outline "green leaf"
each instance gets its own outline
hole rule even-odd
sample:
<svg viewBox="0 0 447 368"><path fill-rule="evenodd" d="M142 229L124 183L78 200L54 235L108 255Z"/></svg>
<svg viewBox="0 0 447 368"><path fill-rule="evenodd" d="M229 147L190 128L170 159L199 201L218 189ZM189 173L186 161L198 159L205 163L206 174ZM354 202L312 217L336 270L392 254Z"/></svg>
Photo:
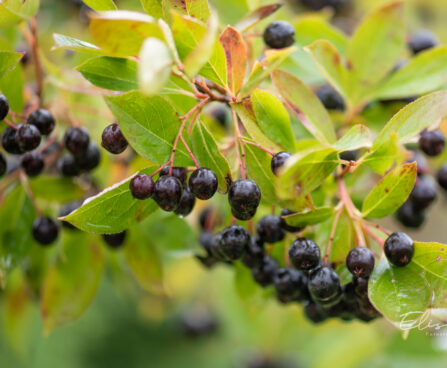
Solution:
<svg viewBox="0 0 447 368"><path fill-rule="evenodd" d="M369 167L374 171L382 175L390 169L396 159L397 154L399 149L398 144L398 138L396 133L392 133L388 139L383 143L372 149L367 153L358 161L358 165L363 163Z"/></svg>
<svg viewBox="0 0 447 368"><path fill-rule="evenodd" d="M373 93L374 98L379 99L392 99L403 98L421 95L435 90L444 86L447 82L447 46L441 46L416 55L403 67L399 70L395 72L380 85Z"/></svg>
<svg viewBox="0 0 447 368"><path fill-rule="evenodd" d="M168 4L176 11L181 13L198 19L206 22L210 16L210 11L209 7L208 0L165 0L167 4Z"/></svg>
<svg viewBox="0 0 447 368"><path fill-rule="evenodd" d="M0 284L4 284L7 274L18 265L27 255L33 243L32 232L32 224L36 216L34 207L25 192L22 186L17 186L6 197L0 207L0 223L2 224L0 228Z"/></svg>
<svg viewBox="0 0 447 368"><path fill-rule="evenodd" d="M99 11L116 10L117 8L113 0L83 0L84 3L94 10Z"/></svg>
<svg viewBox="0 0 447 368"><path fill-rule="evenodd" d="M356 150L360 148L371 147L372 145L371 132L366 126L358 124L359 125L355 125L338 140L334 145L337 150L344 151L351 151Z"/></svg>
<svg viewBox="0 0 447 368"><path fill-rule="evenodd" d="M334 149L330 148L323 148L304 155L297 154L288 160L277 181L276 194L282 199L292 199L306 196L323 183L323 182L335 169L339 163L338 155Z"/></svg>
<svg viewBox="0 0 447 368"><path fill-rule="evenodd" d="M235 270L234 275L234 287L238 296L245 301L252 299L259 291L259 287L253 279L252 274L250 269L246 267L240 262L235 262L234 265Z"/></svg>
<svg viewBox="0 0 447 368"><path fill-rule="evenodd" d="M398 136L401 143L406 143L419 134L424 129L436 123L447 114L447 91L438 91L422 97L414 102L407 105L398 112L384 127L374 142L374 147L377 147L389 139L389 136L395 132Z"/></svg>
<svg viewBox="0 0 447 368"><path fill-rule="evenodd" d="M422 314L426 309L430 303L431 293L427 283L417 266L411 263L405 267L397 267L388 263L386 257L382 257L380 261L376 266L370 278L368 289L369 298L379 312L383 314L385 318L394 323L397 327L404 328L406 324L402 323L409 314Z"/></svg>
<svg viewBox="0 0 447 368"><path fill-rule="evenodd" d="M334 126L328 113L320 101L310 89L301 81L296 77L289 73L282 71L275 71L272 75L272 79L275 86L285 101L310 133L322 143L331 143L335 142L336 138Z"/></svg>
<svg viewBox="0 0 447 368"><path fill-rule="evenodd" d="M300 226L314 225L325 221L334 215L335 210L331 207L321 207L305 211L299 212L283 217L289 226L293 226L302 227Z"/></svg>
<svg viewBox="0 0 447 368"><path fill-rule="evenodd" d="M89 29L95 44L99 46L103 52L111 56L122 57L133 56L137 56L145 39L149 37L155 37L164 40L163 34L158 25L155 19L148 15L140 13L128 11L106 11L106 12L91 14Z"/></svg>
<svg viewBox="0 0 447 368"><path fill-rule="evenodd" d="M264 59L260 61L256 61L254 65L246 82L238 93L238 97L241 99L247 96L261 84L273 71L279 67L290 54L297 50L294 46L278 50L266 50Z"/></svg>
<svg viewBox="0 0 447 368"><path fill-rule="evenodd" d="M52 49L53 50L64 49L78 51L95 54L101 54L101 49L95 45L87 42L64 35L55 33L54 32L53 37L55 44Z"/></svg>
<svg viewBox="0 0 447 368"><path fill-rule="evenodd" d="M0 2L0 27L7 27L15 24L29 19L36 14L39 8L40 2L39 0L4 0Z"/></svg>
<svg viewBox="0 0 447 368"><path fill-rule="evenodd" d="M163 5L165 2L165 0L140 0L145 11L147 13L155 18L166 18L166 13Z"/></svg>
<svg viewBox="0 0 447 368"><path fill-rule="evenodd" d="M101 234L117 233L127 229L134 224L141 221L158 208L157 204L152 200L138 200L133 197L130 191L129 186L131 178L127 179L108 188L97 195L89 198L85 201L81 207L67 216L60 219L70 223L82 230L87 232ZM150 174L156 170L157 166L152 166L140 172Z"/></svg>
<svg viewBox="0 0 447 368"><path fill-rule="evenodd" d="M412 261L426 272L437 278L447 281L447 246L443 244L439 243L431 242L427 243L421 242L414 242L415 252Z"/></svg>
<svg viewBox="0 0 447 368"><path fill-rule="evenodd" d="M67 178L41 175L35 178L30 179L29 182L33 195L37 198L43 199L47 201L52 201L62 203L80 199L84 194L84 189L72 180Z"/></svg>
<svg viewBox="0 0 447 368"><path fill-rule="evenodd" d="M382 218L395 212L406 200L410 194L414 186L417 175L417 166L416 162L400 165L398 166L379 181L379 182L372 190L364 200L362 208L362 217L378 218Z"/></svg>
<svg viewBox="0 0 447 368"><path fill-rule="evenodd" d="M253 108L257 122L261 130L274 142L283 147L288 151L292 153L295 151L295 142L289 116L287 111L279 100L272 94L258 89L252 93L251 98Z"/></svg>
<svg viewBox="0 0 447 368"><path fill-rule="evenodd" d="M84 312L91 303L96 293L103 273L104 265L104 258L103 249L97 244L90 244L88 235L80 232L70 232L64 234L64 242L63 247L64 255L57 260L55 265L50 268L46 276L43 286L41 301L41 312L43 320L44 331L47 335L54 328L77 320Z"/></svg>
<svg viewBox="0 0 447 368"><path fill-rule="evenodd" d="M145 40L141 49L139 57L138 74L139 85L142 92L148 96L155 95L162 90L167 83L170 77L173 63L173 59L169 49L166 44L156 38L151 37Z"/></svg>
<svg viewBox="0 0 447 368"><path fill-rule="evenodd" d="M86 79L94 85L106 89L118 91L127 91L138 88L137 81L137 63L131 60L120 58L114 58L102 56L94 58L88 60L76 68Z"/></svg>
<svg viewBox="0 0 447 368"><path fill-rule="evenodd" d="M226 193L228 186L228 181L231 180L231 170L227 160L219 151L216 141L211 133L202 122L197 121L194 126L191 136L192 146L191 148L200 166L208 168L214 171L218 179L219 188L221 192Z"/></svg>
<svg viewBox="0 0 447 368"><path fill-rule="evenodd" d="M12 111L18 112L23 110L25 102L24 101L24 89L25 79L22 66L19 64L8 73L4 75L0 82L0 89L4 95L8 98L10 107Z"/></svg>
<svg viewBox="0 0 447 368"><path fill-rule="evenodd" d="M282 7L283 3L274 3L272 4L265 5L258 8L246 15L238 22L234 28L241 32L247 31L247 30L255 25L265 18L269 16L275 12Z"/></svg>
<svg viewBox="0 0 447 368"><path fill-rule="evenodd" d="M403 2L392 2L375 10L368 15L357 29L350 43L347 55L347 61L354 79L354 81L351 85L352 90L351 95L356 95L356 101L360 101L363 96L369 94L372 88L387 75L394 66L399 57L405 43L404 6Z"/></svg>
<svg viewBox="0 0 447 368"><path fill-rule="evenodd" d="M5 75L16 67L20 60L23 57L23 53L15 52L4 51L0 51L0 79Z"/></svg>
<svg viewBox="0 0 447 368"><path fill-rule="evenodd" d="M157 96L148 97L137 91L133 91L125 94L105 98L110 107L115 117L119 122L122 131L131 146L141 155L152 162L162 164L168 161L173 147L173 143L181 124L180 120L171 104L165 98ZM175 159L175 163L179 165L187 165L193 162L186 150L180 145L176 151Z"/></svg>

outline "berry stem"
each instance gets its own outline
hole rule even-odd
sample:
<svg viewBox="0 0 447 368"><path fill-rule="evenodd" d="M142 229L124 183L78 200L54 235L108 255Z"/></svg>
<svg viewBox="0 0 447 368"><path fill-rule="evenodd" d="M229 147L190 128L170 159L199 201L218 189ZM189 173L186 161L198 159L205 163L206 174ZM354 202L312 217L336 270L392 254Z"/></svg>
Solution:
<svg viewBox="0 0 447 368"><path fill-rule="evenodd" d="M366 241L362 228L361 222L355 220L353 223L354 225L354 229L356 233L358 244L359 247L363 247L366 246Z"/></svg>
<svg viewBox="0 0 447 368"><path fill-rule="evenodd" d="M232 109L232 114L234 130L235 142L235 147L238 160L240 168L242 178L245 179L246 175L245 172L245 168L241 157L240 148L240 134L237 117L236 113L234 109ZM245 150L244 152L244 157L245 155Z"/></svg>
<svg viewBox="0 0 447 368"><path fill-rule="evenodd" d="M356 209L348 193L343 179L342 178L338 178L337 180L339 189L340 199L347 211L349 216L353 219L355 219L356 218L355 213Z"/></svg>
<svg viewBox="0 0 447 368"><path fill-rule="evenodd" d="M366 233L377 242L382 249L383 249L385 240L380 237L372 231L373 230L369 228L368 225L364 224L362 226Z"/></svg>
<svg viewBox="0 0 447 368"><path fill-rule="evenodd" d="M190 149L183 136L182 134L180 137L180 138L185 147L194 163L197 169L200 168L200 167L194 155Z"/></svg>
<svg viewBox="0 0 447 368"><path fill-rule="evenodd" d="M164 168L170 164L170 161L169 161L164 164L158 169L149 176L152 177L159 173Z"/></svg>
<svg viewBox="0 0 447 368"><path fill-rule="evenodd" d="M276 155L274 153L261 145L250 141L243 138L240 138L241 141L248 144L252 145L264 151L270 155L272 156Z"/></svg>
<svg viewBox="0 0 447 368"><path fill-rule="evenodd" d="M6 118L5 117L4 121L6 124L15 130L18 130L18 128L14 123L10 121Z"/></svg>
<svg viewBox="0 0 447 368"><path fill-rule="evenodd" d="M384 234L388 236L390 236L391 233L387 230L378 224L372 222L364 219L361 220L367 225L367 226L375 228L380 231Z"/></svg>
<svg viewBox="0 0 447 368"><path fill-rule="evenodd" d="M340 217L344 207L342 205L339 210L336 213L333 224L332 225L330 234L326 251L324 259L324 265L327 265L330 252L338 222L339 222Z"/></svg>

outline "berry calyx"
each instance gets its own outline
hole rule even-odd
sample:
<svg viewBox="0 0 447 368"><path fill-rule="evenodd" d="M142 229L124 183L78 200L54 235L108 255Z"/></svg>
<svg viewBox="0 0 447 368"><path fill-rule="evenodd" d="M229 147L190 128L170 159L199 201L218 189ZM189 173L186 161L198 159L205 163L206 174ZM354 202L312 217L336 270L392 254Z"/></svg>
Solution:
<svg viewBox="0 0 447 368"><path fill-rule="evenodd" d="M257 184L253 180L247 179L239 179L231 184L229 191L228 196L229 203L232 210L233 215L238 219L243 220L247 220L253 217L259 205L261 198L261 192Z"/></svg>
<svg viewBox="0 0 447 368"><path fill-rule="evenodd" d="M214 195L217 190L218 186L218 182L217 177L213 171L209 169L205 168L199 168L192 173L189 179L189 187L192 193L198 198L202 200L208 200Z"/></svg>
<svg viewBox="0 0 447 368"><path fill-rule="evenodd" d="M7 162L3 154L0 151L0 177L4 175L7 171Z"/></svg>
<svg viewBox="0 0 447 368"><path fill-rule="evenodd" d="M445 190L447 190L447 164L444 164L439 170L437 174L437 180L439 185Z"/></svg>
<svg viewBox="0 0 447 368"><path fill-rule="evenodd" d="M402 232L395 232L388 237L385 242L384 247L385 254L388 260L394 265L400 267L406 266L411 260L414 254L414 244L412 239L406 234Z"/></svg>
<svg viewBox="0 0 447 368"><path fill-rule="evenodd" d="M332 300L341 294L341 287L339 277L337 273L331 268L326 266L318 268L311 272L308 278L308 289L314 301L319 302L326 302Z"/></svg>
<svg viewBox="0 0 447 368"><path fill-rule="evenodd" d="M27 152L33 150L38 147L41 141L41 135L38 129L34 125L26 124L25 125L21 125L17 131L16 138L18 144L22 151Z"/></svg>
<svg viewBox="0 0 447 368"><path fill-rule="evenodd" d="M317 244L313 241L309 239L305 238L299 238L292 243L289 249L289 258L292 264L297 268L304 271L308 271L318 266L320 261L320 249Z"/></svg>
<svg viewBox="0 0 447 368"><path fill-rule="evenodd" d="M183 189L182 197L179 205L175 211L174 211L176 215L183 216L183 217L189 215L192 211L194 207L196 199L194 195L193 195L188 187L187 187Z"/></svg>
<svg viewBox="0 0 447 368"><path fill-rule="evenodd" d="M235 260L239 259L245 254L246 248L250 246L250 235L245 228L237 225L231 225L223 230L221 233L220 244L221 252L227 258L231 260Z"/></svg>
<svg viewBox="0 0 447 368"><path fill-rule="evenodd" d="M131 179L129 186L131 193L133 197L140 200L144 200L149 198L153 195L155 188L155 184L152 178L145 174L139 174Z"/></svg>
<svg viewBox="0 0 447 368"><path fill-rule="evenodd" d="M53 243L57 239L59 231L58 225L51 218L47 217L40 217L35 219L33 223L32 229L32 233L35 240L40 244L45 246Z"/></svg>
<svg viewBox="0 0 447 368"><path fill-rule="evenodd" d="M180 180L173 176L165 175L159 177L155 184L154 191L154 199L161 209L168 212L173 211L178 207L181 201L183 189Z"/></svg>
<svg viewBox="0 0 447 368"><path fill-rule="evenodd" d="M346 265L349 271L356 277L369 277L373 270L374 269L375 261L374 255L370 249L365 247L356 247L349 252L346 261Z"/></svg>
<svg viewBox="0 0 447 368"><path fill-rule="evenodd" d="M327 110L332 110L345 111L345 103L342 97L333 87L327 84L320 87L316 92L318 98Z"/></svg>
<svg viewBox="0 0 447 368"><path fill-rule="evenodd" d="M280 170L284 165L288 159L292 156L289 152L279 152L272 157L271 164L271 169L274 174L277 175L279 174Z"/></svg>
<svg viewBox="0 0 447 368"><path fill-rule="evenodd" d="M45 165L44 162L44 157L41 153L37 152L27 152L22 158L21 162L21 166L25 172L28 177L34 177L40 175L43 170Z"/></svg>
<svg viewBox="0 0 447 368"><path fill-rule="evenodd" d="M425 130L421 134L419 141L419 147L423 152L429 156L436 156L440 154L444 150L445 146L445 138L443 133L439 130L434 130L430 131Z"/></svg>
<svg viewBox="0 0 447 368"><path fill-rule="evenodd" d="M422 176L417 178L415 185L409 197L413 205L417 209L424 209L429 207L433 203L437 196L436 188L434 182L430 178L425 176Z"/></svg>
<svg viewBox="0 0 447 368"><path fill-rule="evenodd" d="M123 231L123 232L111 234L103 234L103 238L107 245L112 249L116 249L120 248L124 244L126 237L126 231Z"/></svg>
<svg viewBox="0 0 447 368"><path fill-rule="evenodd" d="M279 266L276 260L268 256L265 256L260 267L252 269L252 276L255 281L262 286L265 287L273 283L274 277L279 267Z"/></svg>
<svg viewBox="0 0 447 368"><path fill-rule="evenodd" d="M286 216L290 215L295 214L295 212L287 209L282 209L280 214L281 218L281 225L283 229L284 230L292 233L299 232L304 229L303 228L303 227L289 225L283 217Z"/></svg>
<svg viewBox="0 0 447 368"><path fill-rule="evenodd" d="M293 301L298 301L302 300L305 295L306 297L307 287L307 279L306 275L302 272L291 268L279 268L274 277L274 284L278 297L281 302L285 303Z"/></svg>
<svg viewBox="0 0 447 368"><path fill-rule="evenodd" d="M17 130L9 126L7 126L4 130L2 134L2 145L6 152L17 155L17 154L21 154L24 152L23 151L19 145L17 139L16 140L17 134Z"/></svg>
<svg viewBox="0 0 447 368"><path fill-rule="evenodd" d="M183 187L186 185L188 172L186 168L184 167L174 167L173 166L171 175L179 179ZM167 175L169 175L170 167L171 166L165 166L160 172L160 176Z"/></svg>
<svg viewBox="0 0 447 368"><path fill-rule="evenodd" d="M57 161L57 166L62 175L66 177L72 177L76 176L80 174L80 169L74 157L70 154L65 154Z"/></svg>
<svg viewBox="0 0 447 368"><path fill-rule="evenodd" d="M70 128L65 132L64 139L65 146L74 156L80 156L86 153L89 147L90 139L89 135L85 128Z"/></svg>
<svg viewBox="0 0 447 368"><path fill-rule="evenodd" d="M411 36L408 45L413 54L417 54L421 52L437 46L439 43L438 39L431 31L424 29L419 30Z"/></svg>
<svg viewBox="0 0 447 368"><path fill-rule="evenodd" d="M280 217L272 215L269 215L264 217L258 222L257 227L257 232L260 236L261 240L267 243L273 243L278 242L284 239L285 233L281 227L282 221Z"/></svg>
<svg viewBox="0 0 447 368"><path fill-rule="evenodd" d="M123 152L127 147L128 143L121 130L117 123L114 123L107 126L104 130L102 134L102 140L101 144L103 148L104 148L109 152L113 154L119 154Z"/></svg>
<svg viewBox="0 0 447 368"><path fill-rule="evenodd" d="M295 30L291 24L285 21L275 21L268 25L263 34L263 38L266 45L271 48L275 49L279 49L287 47L292 45L295 41Z"/></svg>
<svg viewBox="0 0 447 368"><path fill-rule="evenodd" d="M2 94L0 94L0 121L4 120L8 114L10 109L9 102L6 96Z"/></svg>
<svg viewBox="0 0 447 368"><path fill-rule="evenodd" d="M76 162L80 169L80 170L89 172L96 168L100 164L101 158L101 152L99 148L96 143L90 142L86 152L83 154L75 157Z"/></svg>
<svg viewBox="0 0 447 368"><path fill-rule="evenodd" d="M55 124L55 120L52 114L47 110L43 109L39 109L34 111L29 115L27 120L27 124L35 126L39 130L42 135L48 135L54 130Z"/></svg>

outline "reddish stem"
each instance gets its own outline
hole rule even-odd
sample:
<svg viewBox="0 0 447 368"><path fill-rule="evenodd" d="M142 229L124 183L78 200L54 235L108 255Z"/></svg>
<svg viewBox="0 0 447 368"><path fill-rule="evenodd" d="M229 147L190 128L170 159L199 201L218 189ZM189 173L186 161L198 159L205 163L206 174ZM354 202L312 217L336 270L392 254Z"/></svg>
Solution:
<svg viewBox="0 0 447 368"><path fill-rule="evenodd" d="M333 241L334 238L337 225L343 209L343 207L341 207L337 212L334 219L331 230L325 255L324 260L324 265L327 265L328 259Z"/></svg>
<svg viewBox="0 0 447 368"><path fill-rule="evenodd" d="M391 233L387 230L378 224L363 219L362 221L368 225L368 226L373 227L385 234L385 235L390 236Z"/></svg>
<svg viewBox="0 0 447 368"><path fill-rule="evenodd" d="M190 149L183 136L181 134L180 138L185 147L194 163L197 169L200 168L200 167L195 157Z"/></svg>
<svg viewBox="0 0 447 368"><path fill-rule="evenodd" d="M164 164L158 169L150 175L152 177L159 173L161 171L167 166L170 164L170 161L169 161Z"/></svg>
<svg viewBox="0 0 447 368"><path fill-rule="evenodd" d="M245 172L245 168L241 157L240 148L240 135L237 118L236 113L232 108L233 126L234 126L235 146L235 147L238 160L240 168L242 178L245 179L246 176ZM245 150L244 152L244 157L245 155Z"/></svg>
<svg viewBox="0 0 447 368"><path fill-rule="evenodd" d="M241 141L248 144L252 145L264 151L270 155L272 156L276 155L274 153L261 145L247 140L243 138L241 138Z"/></svg>
<svg viewBox="0 0 447 368"><path fill-rule="evenodd" d="M376 234L366 225L364 225L363 228L365 231L365 232L369 234L371 238L373 238L379 245L383 250L385 240L381 238Z"/></svg>
<svg viewBox="0 0 447 368"><path fill-rule="evenodd" d="M6 118L5 117L4 121L6 124L15 130L18 130L18 127L13 123Z"/></svg>

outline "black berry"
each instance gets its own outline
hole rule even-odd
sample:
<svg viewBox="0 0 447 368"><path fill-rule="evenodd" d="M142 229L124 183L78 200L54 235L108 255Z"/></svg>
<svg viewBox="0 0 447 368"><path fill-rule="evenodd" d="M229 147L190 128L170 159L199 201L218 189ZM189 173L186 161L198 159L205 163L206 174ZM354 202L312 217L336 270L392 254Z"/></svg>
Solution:
<svg viewBox="0 0 447 368"><path fill-rule="evenodd" d="M98 146L94 142L90 142L87 150L84 154L74 157L79 167L83 171L91 171L97 167L100 163L101 159L101 152Z"/></svg>
<svg viewBox="0 0 447 368"><path fill-rule="evenodd" d="M5 119L9 112L9 111L10 105L9 107L9 102L5 95L1 94L0 95L0 121Z"/></svg>
<svg viewBox="0 0 447 368"><path fill-rule="evenodd" d="M249 247L247 247L245 254L242 259L243 264L251 269L261 267L264 257L265 253L264 244L258 235L251 238L251 243Z"/></svg>
<svg viewBox="0 0 447 368"><path fill-rule="evenodd" d="M103 238L106 243L109 247L113 249L117 249L121 247L124 243L126 236L126 231L123 231L123 232L111 234L103 234Z"/></svg>
<svg viewBox="0 0 447 368"><path fill-rule="evenodd" d="M417 178L417 179L414 187L410 195L410 199L413 205L417 209L424 209L429 207L437 197L437 193L435 185L432 179L425 176L421 176Z"/></svg>
<svg viewBox="0 0 447 368"><path fill-rule="evenodd" d="M101 145L109 152L113 154L119 154L123 152L127 147L128 143L121 130L117 123L114 123L107 126L104 130L102 134L102 140Z"/></svg>
<svg viewBox="0 0 447 368"><path fill-rule="evenodd" d="M355 161L358 159L359 151L357 150L353 150L355 151L344 151L339 154L339 156L341 160L350 161Z"/></svg>
<svg viewBox="0 0 447 368"><path fill-rule="evenodd" d="M281 302L285 303L293 301L301 301L306 294L307 288L307 276L303 272L289 268L279 268L274 277L274 284L278 297Z"/></svg>
<svg viewBox="0 0 447 368"><path fill-rule="evenodd" d="M4 175L6 173L7 169L7 162L3 154L0 151L0 177Z"/></svg>
<svg viewBox="0 0 447 368"><path fill-rule="evenodd" d="M67 216L80 207L81 203L82 202L76 201L67 203L62 207L59 212L59 217L63 217ZM69 229L74 230L78 229L75 226L70 223L66 221L61 221L63 227Z"/></svg>
<svg viewBox="0 0 447 368"><path fill-rule="evenodd" d="M174 211L179 205L181 201L183 189L180 180L173 176L166 175L159 177L155 184L154 193L154 200L156 201L160 208L166 211Z"/></svg>
<svg viewBox="0 0 447 368"><path fill-rule="evenodd" d="M23 151L19 145L17 139L16 140L17 134L17 130L9 126L7 126L4 130L2 134L2 145L6 152L10 153L11 154L21 154L24 152Z"/></svg>
<svg viewBox="0 0 447 368"><path fill-rule="evenodd" d="M264 41L267 46L271 48L278 49L284 48L292 45L295 41L295 31L292 25L285 21L275 21L268 25L263 34Z"/></svg>
<svg viewBox="0 0 447 368"><path fill-rule="evenodd" d="M272 157L271 164L271 169L274 174L277 175L279 174L279 170L283 167L286 162L291 156L292 155L288 152L279 152Z"/></svg>
<svg viewBox="0 0 447 368"><path fill-rule="evenodd" d="M192 211L194 207L196 201L195 196L191 193L190 189L186 187L186 188L183 189L182 198L178 207L174 212L178 215L181 216L185 216L189 215Z"/></svg>
<svg viewBox="0 0 447 368"><path fill-rule="evenodd" d="M438 183L443 189L447 190L447 164L444 164L439 170L437 174L437 179Z"/></svg>
<svg viewBox="0 0 447 368"><path fill-rule="evenodd" d="M235 208L231 207L231 211L234 217L238 219L239 220L245 221L249 220L255 216L256 212L256 208L251 210L236 210Z"/></svg>
<svg viewBox="0 0 447 368"><path fill-rule="evenodd" d="M22 151L27 152L33 150L38 147L41 141L41 135L38 129L34 125L26 124L21 126L17 131L16 138L19 145Z"/></svg>
<svg viewBox="0 0 447 368"><path fill-rule="evenodd" d="M316 269L310 273L308 280L308 289L314 301L319 302L325 302L334 299L336 296L341 295L341 287L339 277L337 273L331 268L326 266L324 266Z"/></svg>
<svg viewBox="0 0 447 368"><path fill-rule="evenodd" d="M430 30L423 29L414 33L409 40L408 45L413 54L417 54L425 50L435 47L439 44L439 40Z"/></svg>
<svg viewBox="0 0 447 368"><path fill-rule="evenodd" d="M411 260L413 256L414 252L414 244L412 239L406 234L402 232L395 232L389 236L385 242L384 248L386 256L390 262L396 266L402 267L407 265Z"/></svg>
<svg viewBox="0 0 447 368"><path fill-rule="evenodd" d="M369 280L368 278L360 277L354 277L353 279L353 283L352 283L354 290L355 293L358 297L363 298L367 297L368 293L368 284Z"/></svg>
<svg viewBox="0 0 447 368"><path fill-rule="evenodd" d="M299 238L292 243L289 249L289 258L292 264L297 268L301 270L308 271L318 266L320 261L320 249L317 244L313 241L309 239L305 238Z"/></svg>
<svg viewBox="0 0 447 368"><path fill-rule="evenodd" d="M153 194L155 189L155 184L152 178L145 174L139 174L132 178L129 186L131 193L134 198L142 200L150 198Z"/></svg>
<svg viewBox="0 0 447 368"><path fill-rule="evenodd" d="M237 225L231 225L223 230L221 234L220 242L220 246L221 250L225 257L232 260L236 260L241 258L244 254L246 250L250 245L250 235L245 228Z"/></svg>
<svg viewBox="0 0 447 368"><path fill-rule="evenodd" d="M288 225L285 219L282 219L281 224L282 227L285 231L293 233L302 231L303 229L303 227L295 226ZM287 209L282 209L281 213L280 214L281 217L291 215L295 213L295 212L292 211Z"/></svg>
<svg viewBox="0 0 447 368"><path fill-rule="evenodd" d="M202 200L208 200L214 195L217 190L218 182L217 178L215 174L212 170L205 168L199 168L192 173L189 179L189 187L192 193L198 198Z"/></svg>
<svg viewBox="0 0 447 368"><path fill-rule="evenodd" d="M51 113L47 110L43 109L39 109L34 111L28 116L27 123L36 126L42 135L48 135L54 130L55 124L55 120Z"/></svg>
<svg viewBox="0 0 447 368"><path fill-rule="evenodd" d="M263 241L269 243L273 243L278 242L284 239L285 233L282 228L282 221L280 217L272 215L269 215L264 217L258 222L257 227L257 232Z"/></svg>
<svg viewBox="0 0 447 368"><path fill-rule="evenodd" d="M415 207L411 201L406 201L398 210L396 213L396 219L406 227L411 228L418 228L422 226L426 219L426 215L424 211Z"/></svg>
<svg viewBox="0 0 447 368"><path fill-rule="evenodd" d="M349 252L346 259L346 263L347 267L352 274L357 277L369 277L373 270L374 269L375 261L374 255L370 249L365 247L356 247Z"/></svg>
<svg viewBox="0 0 447 368"><path fill-rule="evenodd" d="M253 217L260 202L261 198L261 192L257 184L253 181L249 179L240 179L231 184L229 191L228 196L229 203L232 210L233 215L237 218L243 220L247 220L252 217Z"/></svg>
<svg viewBox="0 0 447 368"><path fill-rule="evenodd" d="M423 154L416 150L412 150L412 156L407 162L409 163L416 162L417 166L417 175L419 176L423 175L427 172L428 168L428 164L426 159Z"/></svg>
<svg viewBox="0 0 447 368"><path fill-rule="evenodd" d="M37 152L27 152L22 158L21 162L21 166L25 172L27 176L32 177L38 176L43 170L44 168L44 157L41 153Z"/></svg>
<svg viewBox="0 0 447 368"><path fill-rule="evenodd" d="M89 135L85 128L69 128L65 133L64 138L64 142L66 147L72 154L76 156L80 156L84 155L87 151L89 147L90 139Z"/></svg>
<svg viewBox="0 0 447 368"><path fill-rule="evenodd" d="M223 104L219 104L219 105L210 110L209 113L220 125L224 127L228 124L229 116L229 110L227 106Z"/></svg>
<svg viewBox="0 0 447 368"><path fill-rule="evenodd" d="M70 154L66 154L59 158L59 159L57 163L58 168L62 175L66 177L72 177L76 176L80 174L80 169L74 157Z"/></svg>
<svg viewBox="0 0 447 368"><path fill-rule="evenodd" d="M47 217L41 217L34 220L32 229L32 233L35 240L42 245L49 245L57 239L59 231L58 225L51 218Z"/></svg>
<svg viewBox="0 0 447 368"><path fill-rule="evenodd" d="M269 256L265 256L260 267L252 269L252 276L255 281L262 286L267 286L273 283L274 277L279 267L278 262Z"/></svg>
<svg viewBox="0 0 447 368"><path fill-rule="evenodd" d="M172 176L173 176L179 179L183 187L186 185L188 172L186 168L184 167L173 167L172 170ZM165 166L160 172L160 176L167 175L169 175L170 166Z"/></svg>
<svg viewBox="0 0 447 368"><path fill-rule="evenodd" d="M317 96L327 110L337 110L341 111L345 110L345 104L343 99L341 95L330 85L327 84L320 87L316 92Z"/></svg>
<svg viewBox="0 0 447 368"><path fill-rule="evenodd" d="M304 307L304 315L312 322L316 324L320 323L327 319L327 315L325 311L321 306L314 302L308 302Z"/></svg>
<svg viewBox="0 0 447 368"><path fill-rule="evenodd" d="M445 138L443 133L439 130L434 130L430 131L425 130L421 134L419 141L419 147L423 152L429 156L436 156L440 154L444 150L445 144Z"/></svg>

